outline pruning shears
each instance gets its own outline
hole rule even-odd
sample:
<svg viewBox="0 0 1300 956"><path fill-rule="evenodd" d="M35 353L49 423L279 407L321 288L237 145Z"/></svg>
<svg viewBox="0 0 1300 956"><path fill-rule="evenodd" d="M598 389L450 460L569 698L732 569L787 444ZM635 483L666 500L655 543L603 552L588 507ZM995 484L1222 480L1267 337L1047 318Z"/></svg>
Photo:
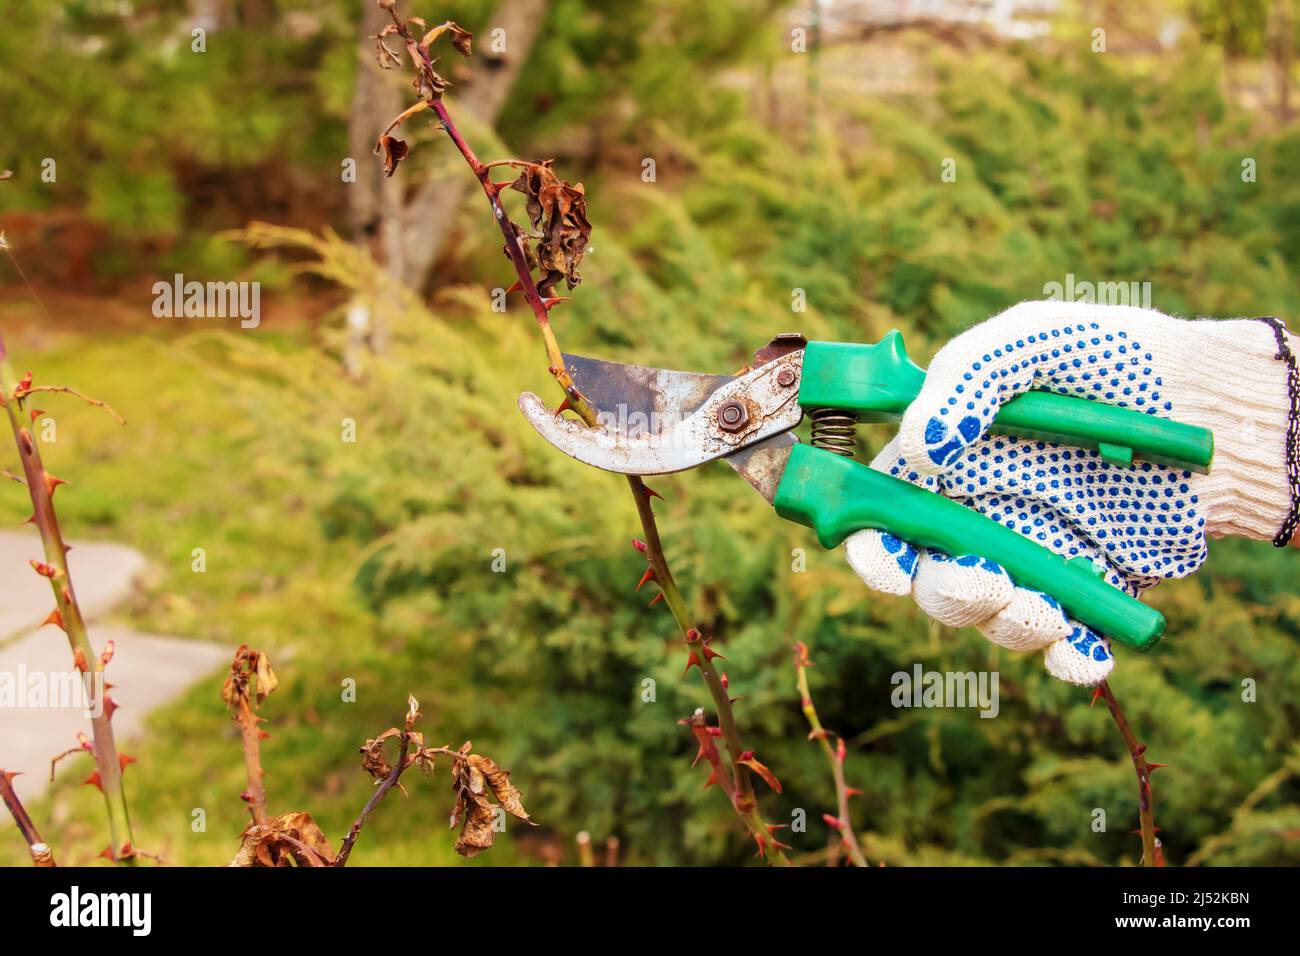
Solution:
<svg viewBox="0 0 1300 956"><path fill-rule="evenodd" d="M597 428L558 416L531 392L521 395L518 406L545 440L573 458L606 471L645 476L683 471L722 458L786 518L814 529L823 548L834 548L856 530L876 529L912 543L954 555L979 555L1002 566L1016 584L1048 593L1071 616L1104 635L1141 650L1150 648L1162 637L1166 625L1161 613L1108 584L1089 558L1065 558L962 504L852 460L855 423L897 421L920 391L926 372L909 359L901 334L893 330L875 345L810 341L796 333L781 334L755 353L753 364L735 376L667 370L565 355L566 369L581 393L601 412ZM1094 449L1109 463L1130 468L1135 458L1204 473L1213 458L1213 434L1207 429L1086 399L1043 391L1029 391L1002 405L993 423L993 433ZM811 443L802 443L792 433L806 415L812 420Z"/></svg>

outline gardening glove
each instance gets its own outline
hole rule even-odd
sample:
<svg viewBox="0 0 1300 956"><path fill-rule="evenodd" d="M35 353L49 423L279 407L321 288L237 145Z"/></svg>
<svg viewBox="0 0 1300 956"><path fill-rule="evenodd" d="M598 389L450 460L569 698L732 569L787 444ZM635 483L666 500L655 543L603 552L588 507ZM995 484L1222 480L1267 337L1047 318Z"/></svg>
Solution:
<svg viewBox="0 0 1300 956"><path fill-rule="evenodd" d="M955 500L1068 558L1084 556L1104 570L1107 582L1136 597L1163 579L1190 576L1206 559L1206 538L1232 535L1273 540L1293 508L1286 447L1289 414L1288 371L1272 327L1258 320L1178 320L1151 309L1049 301L1022 303L958 336L940 349L929 368L922 391L906 411L897 435L871 466ZM868 586L890 594L911 595L925 613L948 627L975 626L992 642L1014 650L1043 649L1047 671L1073 684L1093 685L1108 677L1114 663L1109 640L1067 616L1055 600L1041 592L1017 586L999 565L974 555L948 555L910 545L887 533L866 529L845 540L847 560ZM986 435L1000 405L1031 388L1079 396L1212 429L1216 454L1208 476L1140 461L1129 469L1106 463L1095 450Z"/></svg>

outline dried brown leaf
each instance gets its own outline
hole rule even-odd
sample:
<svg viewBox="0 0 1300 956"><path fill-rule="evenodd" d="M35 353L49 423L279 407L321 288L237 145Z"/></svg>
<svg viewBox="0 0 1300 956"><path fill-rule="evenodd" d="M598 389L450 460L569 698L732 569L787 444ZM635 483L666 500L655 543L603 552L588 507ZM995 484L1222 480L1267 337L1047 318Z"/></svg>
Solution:
<svg viewBox="0 0 1300 956"><path fill-rule="evenodd" d="M562 278L570 290L581 282L579 267L590 243L591 225L587 217L585 191L582 183L570 184L557 177L549 160L541 163L527 164L511 188L525 195L527 212L531 225L540 238L536 255L538 267L543 274L538 283L539 293L548 298Z"/></svg>
<svg viewBox="0 0 1300 956"><path fill-rule="evenodd" d="M242 834L240 849L230 865L236 867L286 867L295 864L307 867L324 867L333 864L334 851L321 829L308 812L302 811L292 811L279 815L263 827L251 822Z"/></svg>
<svg viewBox="0 0 1300 956"><path fill-rule="evenodd" d="M491 847L495 837L494 824L498 807L525 821L532 823L521 801L521 794L509 781L509 774L489 758L470 752L471 743L467 741L460 751L466 759L456 761L453 773L453 790L456 798L450 821L451 828L462 827L454 847L457 852L468 858Z"/></svg>
<svg viewBox="0 0 1300 956"><path fill-rule="evenodd" d="M362 769L369 774L378 782L386 778L392 771L392 766L389 762L385 750L385 742L395 737L400 737L401 733L397 728L390 728L375 738L367 740L359 752L363 755Z"/></svg>
<svg viewBox="0 0 1300 956"><path fill-rule="evenodd" d="M429 30L420 41L420 47L427 52L432 44L444 33L450 32L452 45L460 55L468 58L471 54L471 44L473 36L470 32L466 31L453 21L447 21Z"/></svg>

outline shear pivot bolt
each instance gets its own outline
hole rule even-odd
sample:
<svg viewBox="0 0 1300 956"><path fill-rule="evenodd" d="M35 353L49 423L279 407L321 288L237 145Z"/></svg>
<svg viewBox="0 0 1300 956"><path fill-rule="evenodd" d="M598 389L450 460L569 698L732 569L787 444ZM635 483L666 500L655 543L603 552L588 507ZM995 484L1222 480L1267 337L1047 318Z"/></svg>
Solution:
<svg viewBox="0 0 1300 956"><path fill-rule="evenodd" d="M719 425L724 431L735 432L745 427L749 418L748 411L744 403L734 399L723 403L717 410L716 417Z"/></svg>
<svg viewBox="0 0 1300 956"><path fill-rule="evenodd" d="M796 376L792 368L783 368L778 373L776 379L779 386L787 388L794 384Z"/></svg>

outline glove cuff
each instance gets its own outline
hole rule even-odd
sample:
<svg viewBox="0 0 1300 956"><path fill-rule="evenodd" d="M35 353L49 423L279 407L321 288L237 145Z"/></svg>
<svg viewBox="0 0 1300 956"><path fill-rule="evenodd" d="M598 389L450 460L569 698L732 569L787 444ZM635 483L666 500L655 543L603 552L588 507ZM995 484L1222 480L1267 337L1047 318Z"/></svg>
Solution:
<svg viewBox="0 0 1300 956"><path fill-rule="evenodd" d="M1171 364L1171 394L1176 396L1174 417L1213 430L1216 450L1209 475L1196 477L1194 484L1206 519L1206 533L1212 537L1235 535L1258 540L1272 540L1290 512L1291 499L1286 458L1286 437L1290 407L1286 364L1276 358L1277 344L1272 329L1258 320L1202 320L1191 323L1173 350L1181 352Z"/></svg>

